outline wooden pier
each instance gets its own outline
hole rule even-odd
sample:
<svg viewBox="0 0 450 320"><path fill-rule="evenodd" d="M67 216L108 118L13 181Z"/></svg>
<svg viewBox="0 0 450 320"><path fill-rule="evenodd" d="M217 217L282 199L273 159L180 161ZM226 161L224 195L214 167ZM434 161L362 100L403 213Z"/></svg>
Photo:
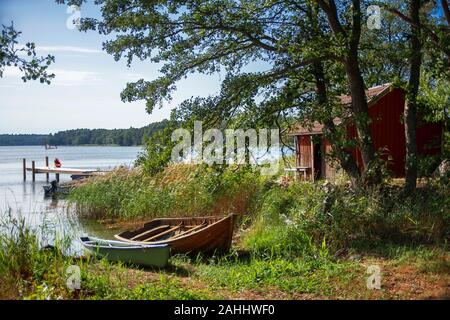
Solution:
<svg viewBox="0 0 450 320"><path fill-rule="evenodd" d="M32 176L32 181L35 181L36 174L46 174L46 180L49 181L49 174L55 174L55 178L59 183L59 178L60 174L64 174L82 176L94 176L103 175L109 171L102 171L95 169L83 169L60 167L59 168L55 167L50 167L48 157L45 157L45 166L41 167L37 167L34 159L31 163L31 167L27 167L26 161L25 157L23 160L23 180L26 181L27 176L27 172L31 172Z"/></svg>

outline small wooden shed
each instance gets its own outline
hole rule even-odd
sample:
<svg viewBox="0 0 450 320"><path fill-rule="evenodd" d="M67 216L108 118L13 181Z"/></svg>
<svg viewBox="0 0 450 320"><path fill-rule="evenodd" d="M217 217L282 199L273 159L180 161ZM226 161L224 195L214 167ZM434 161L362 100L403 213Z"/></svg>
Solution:
<svg viewBox="0 0 450 320"><path fill-rule="evenodd" d="M374 144L376 149L388 163L388 168L395 177L404 177L404 172L406 153L403 114L405 102L405 91L390 84L385 84L368 89L366 93L371 121L370 125ZM295 172L305 179L313 179L322 178L333 179L337 169L337 164L331 163L326 154L331 151L331 144L322 136L323 125L316 122L308 127L298 125L292 128L288 134L294 136L296 148L296 167L286 170ZM434 155L441 153L442 123L427 123L419 119L417 125L417 149L419 155ZM352 152L359 168L363 170L363 164L360 152L356 147ZM350 138L356 136L356 129L351 125L346 128ZM341 96L340 99L343 104L351 104L351 96ZM336 124L340 123L340 119L335 119Z"/></svg>

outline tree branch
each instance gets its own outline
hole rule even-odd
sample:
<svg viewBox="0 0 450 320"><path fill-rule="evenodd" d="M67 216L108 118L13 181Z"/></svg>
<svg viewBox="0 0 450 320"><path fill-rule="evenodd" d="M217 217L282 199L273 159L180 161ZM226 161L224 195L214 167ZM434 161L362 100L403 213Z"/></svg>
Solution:
<svg viewBox="0 0 450 320"><path fill-rule="evenodd" d="M449 5L447 0L441 0L441 3L445 17L446 17L447 23L450 27L450 12Z"/></svg>
<svg viewBox="0 0 450 320"><path fill-rule="evenodd" d="M346 37L346 33L341 24L339 20L336 5L334 1L335 0L329 0L329 4L324 0L316 0L319 5L326 14L330 24L331 29L332 29L334 34L336 35L341 34L345 37Z"/></svg>
<svg viewBox="0 0 450 320"><path fill-rule="evenodd" d="M352 31L350 45L349 43L350 48L350 52L357 55L361 32L361 18L360 1L358 0L353 0L352 3Z"/></svg>
<svg viewBox="0 0 450 320"><path fill-rule="evenodd" d="M396 9L394 8L389 7L385 7L388 12L395 15L401 19L408 23L412 26L418 29L420 29L427 33L430 37L433 43L439 47L449 58L450 56L450 49L444 48L441 45L440 40L438 36L434 31L425 25L419 22L419 23L414 21Z"/></svg>

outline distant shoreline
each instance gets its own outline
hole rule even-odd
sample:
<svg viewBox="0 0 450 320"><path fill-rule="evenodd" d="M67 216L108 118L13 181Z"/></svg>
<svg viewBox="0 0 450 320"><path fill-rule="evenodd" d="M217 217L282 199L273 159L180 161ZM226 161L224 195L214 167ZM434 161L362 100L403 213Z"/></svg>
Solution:
<svg viewBox="0 0 450 320"><path fill-rule="evenodd" d="M127 145L109 144L82 144L78 145L58 145L56 149L46 149L49 150L58 150L58 148L63 147L141 147L145 146L143 144L137 145ZM1 145L0 143L0 147L43 147L44 149L44 145Z"/></svg>
<svg viewBox="0 0 450 320"><path fill-rule="evenodd" d="M42 146L46 145L57 146L111 146L115 145L120 146L140 146L144 144L146 138L150 137L157 132L166 128L169 123L168 119L163 121L153 123L141 128L135 128L131 127L127 129L79 129L60 131L54 134L0 134L0 146Z"/></svg>

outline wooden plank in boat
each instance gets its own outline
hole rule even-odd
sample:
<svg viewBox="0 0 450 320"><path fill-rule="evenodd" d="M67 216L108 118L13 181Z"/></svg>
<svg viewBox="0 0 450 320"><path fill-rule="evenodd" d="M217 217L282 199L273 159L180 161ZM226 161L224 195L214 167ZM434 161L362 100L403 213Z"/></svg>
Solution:
<svg viewBox="0 0 450 320"><path fill-rule="evenodd" d="M158 233L167 229L171 226L168 225L163 225L143 232L135 236L134 236L129 240L136 240L141 237L146 235L151 236L155 234L153 233Z"/></svg>
<svg viewBox="0 0 450 320"><path fill-rule="evenodd" d="M144 240L141 241L145 242L148 242L152 240L156 239L170 233L175 231L181 227L179 224L178 226L176 226L158 234L152 236Z"/></svg>
<svg viewBox="0 0 450 320"><path fill-rule="evenodd" d="M170 240L172 240L188 234L197 230L203 228L207 226L207 223L203 223L205 224L198 225L189 229L174 236L169 239Z"/></svg>

